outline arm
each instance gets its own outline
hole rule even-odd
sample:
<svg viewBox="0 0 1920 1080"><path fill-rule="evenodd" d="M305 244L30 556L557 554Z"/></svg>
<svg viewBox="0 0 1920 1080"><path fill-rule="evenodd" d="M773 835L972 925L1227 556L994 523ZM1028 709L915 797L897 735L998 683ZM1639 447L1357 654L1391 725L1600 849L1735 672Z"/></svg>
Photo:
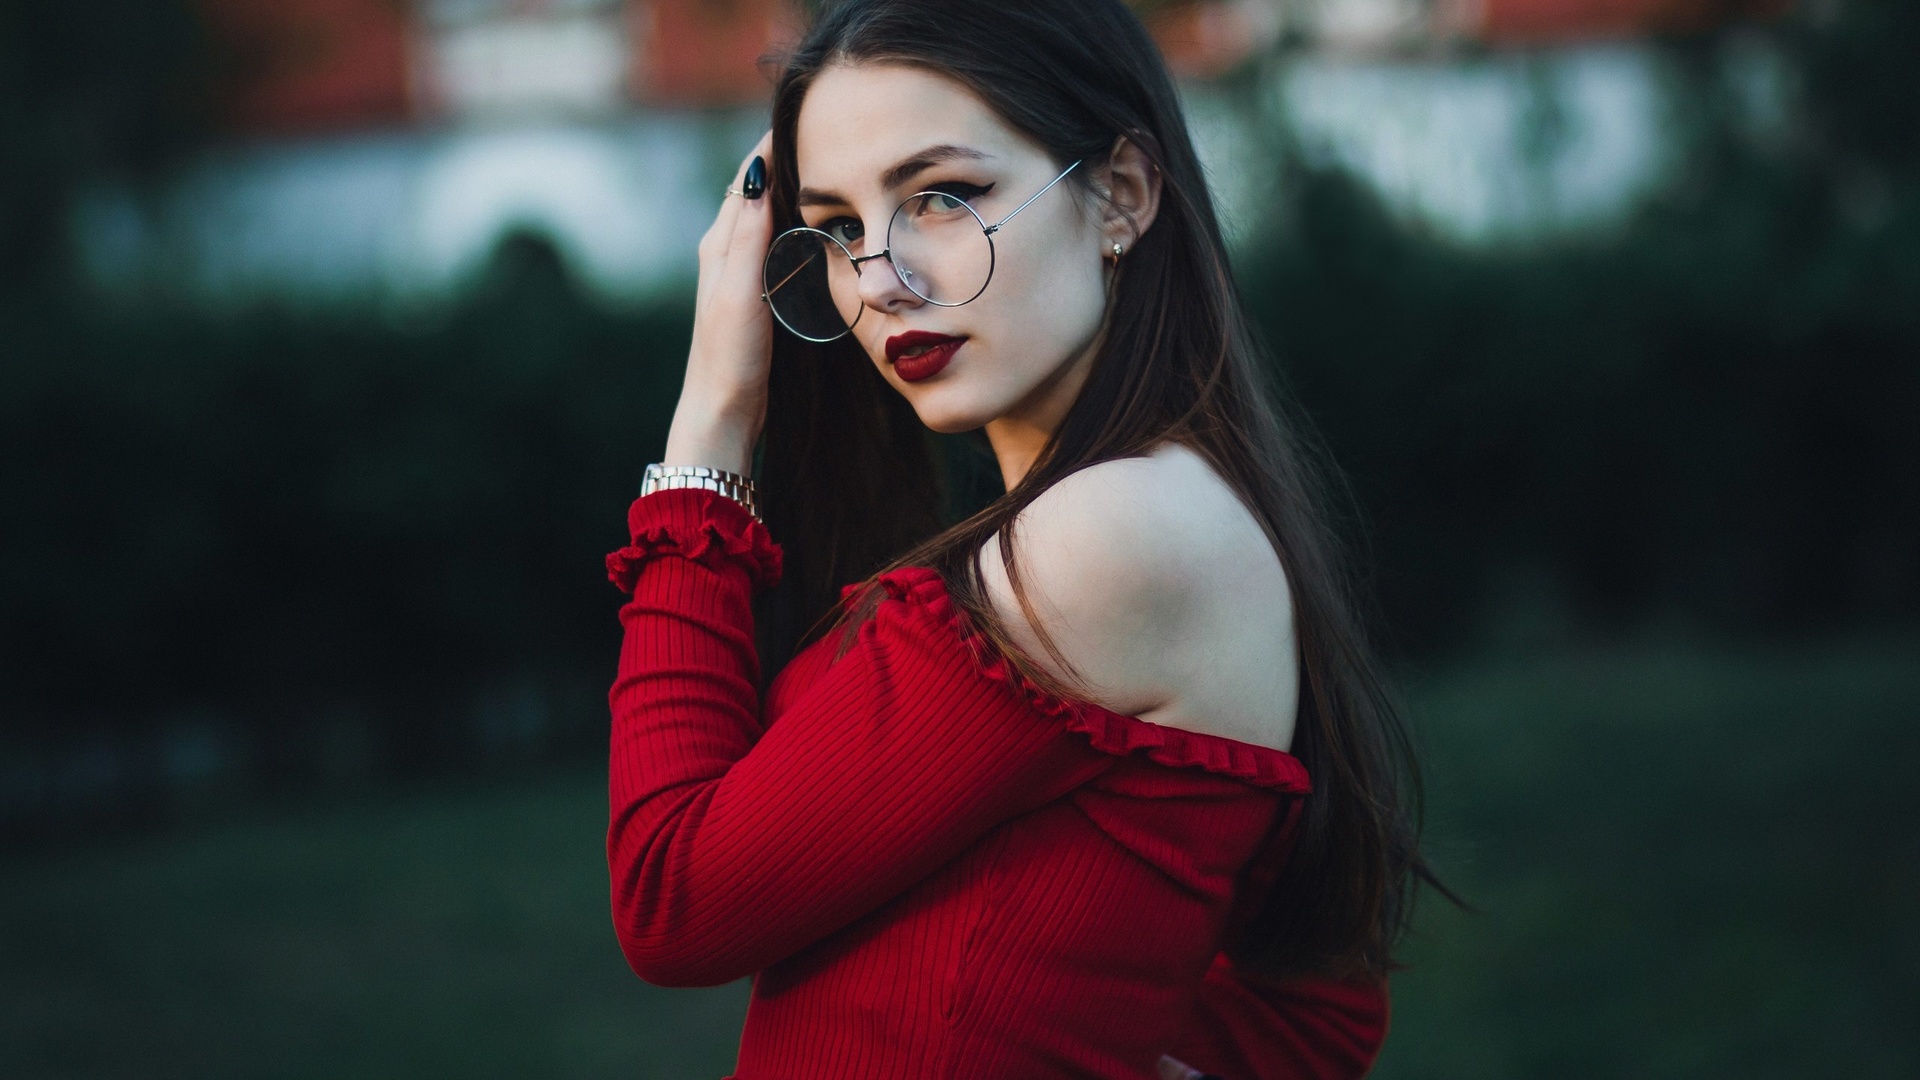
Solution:
<svg viewBox="0 0 1920 1080"><path fill-rule="evenodd" d="M1340 1080L1364 1076L1372 1066L1385 1039L1390 1014L1386 981L1347 983L1310 975L1275 980L1237 971L1225 954L1217 956L1200 989L1193 1021L1169 1055L1195 1069L1233 1080Z"/></svg>
<svg viewBox="0 0 1920 1080"><path fill-rule="evenodd" d="M616 931L629 962L642 979L665 985L715 985L761 970L867 913L958 855L996 825L1069 792L1113 763L1063 726L1037 716L1014 688L988 677L941 611L907 596L885 599L852 648L769 729L761 729L749 601L754 588L773 582L779 557L763 528L735 503L703 490L673 490L638 499L629 515L635 544L613 558L616 578L634 589L622 611L625 637L614 690L608 850Z"/></svg>

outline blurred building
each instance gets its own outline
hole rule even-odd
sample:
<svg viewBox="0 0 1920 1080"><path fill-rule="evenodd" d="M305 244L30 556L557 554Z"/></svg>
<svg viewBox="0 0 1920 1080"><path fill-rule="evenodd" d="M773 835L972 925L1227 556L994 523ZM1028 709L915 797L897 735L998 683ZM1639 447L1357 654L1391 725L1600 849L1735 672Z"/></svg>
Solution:
<svg viewBox="0 0 1920 1080"><path fill-rule="evenodd" d="M795 38L801 20L789 0L196 0L224 48L222 118L230 137L159 192L101 190L77 222L83 263L109 292L227 304L259 301L427 303L453 294L484 268L507 237L533 235L550 242L584 286L615 302L641 298L686 279L721 185L762 126L770 81L759 61ZM1667 96L1659 56L1643 38L1771 12L1781 0L1165 0L1141 5L1171 65L1186 84L1197 137L1235 237L1250 234L1272 192L1244 146L1271 146L1282 129L1310 159L1342 165L1369 179L1398 211L1465 240L1500 241L1605 225L1665 177Z"/></svg>
<svg viewBox="0 0 1920 1080"><path fill-rule="evenodd" d="M88 203L78 224L85 264L113 292L246 304L265 297L311 302L428 302L444 297L480 272L508 237L534 235L552 243L583 284L613 300L633 299L686 277L696 241L740 152L757 137L770 84L756 61L792 39L798 21L782 0L196 0L224 48L222 118L231 136L161 192L103 191Z"/></svg>
<svg viewBox="0 0 1920 1080"><path fill-rule="evenodd" d="M296 132L437 119L612 112L636 104L703 106L757 102L766 94L766 81L755 68L761 55L791 39L797 22L785 0L345 0L196 0L235 62L227 80L228 116L237 129L256 132Z"/></svg>
<svg viewBox="0 0 1920 1080"><path fill-rule="evenodd" d="M1225 164L1241 160L1234 147L1261 139L1262 129L1283 129L1309 161L1340 165L1366 178L1404 217L1465 242L1513 242L1601 228L1620 219L1644 195L1672 178L1674 91L1658 39L1773 16L1786 7L1786 0L1225 0L1163 5L1154 15L1157 35L1174 71L1191 79L1190 104L1203 157ZM1729 71L1760 124L1779 123L1785 87L1764 48L1740 51L1738 70ZM1214 173L1231 232L1244 234L1258 221L1272 186L1227 164ZM1250 110L1243 91L1223 98L1205 91L1210 81L1262 56L1273 57Z"/></svg>

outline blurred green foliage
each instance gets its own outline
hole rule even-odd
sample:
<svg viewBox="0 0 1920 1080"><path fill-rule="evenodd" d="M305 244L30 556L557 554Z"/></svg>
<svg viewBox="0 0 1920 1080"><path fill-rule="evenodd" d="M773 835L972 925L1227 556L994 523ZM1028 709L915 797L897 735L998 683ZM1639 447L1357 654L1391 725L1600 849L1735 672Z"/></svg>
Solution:
<svg viewBox="0 0 1920 1080"><path fill-rule="evenodd" d="M132 180L153 179L201 140L207 130L210 82L218 70L217 50L184 0L62 0L58 3L0 0L0 312L25 302L43 302L67 269L66 225L68 208L81 185L105 175Z"/></svg>
<svg viewBox="0 0 1920 1080"><path fill-rule="evenodd" d="M1905 637L1732 651L1675 641L1458 667L1411 682L1411 698L1427 747L1432 849L1451 880L1480 910L1469 914L1430 900L1395 984L1396 1033L1376 1073L1380 1080L1425 1077L1525 1080L1541 1077L1842 1077L1896 1079L1920 1070L1920 1046L1908 1019L1920 995L1920 931L1907 914L1920 890L1920 805L1899 764L1920 752L1920 641Z"/></svg>
<svg viewBox="0 0 1920 1080"><path fill-rule="evenodd" d="M1480 644L1479 618L1511 592L1543 593L1583 621L1614 627L1675 617L1738 632L1778 632L1908 620L1920 604L1920 174L1920 83L1907 75L1920 47L1920 6L1883 0L1854 0L1742 37L1667 42L1677 177L1617 232L1513 248L1459 249L1396 224L1368 189L1341 173L1298 173L1281 231L1242 268L1248 298L1300 399L1354 483L1377 545L1386 624L1412 652ZM1757 124L1734 71L1756 38L1781 62L1789 102L1775 125Z"/></svg>
<svg viewBox="0 0 1920 1080"><path fill-rule="evenodd" d="M715 1080L731 1068L744 1009L745 984L705 991L663 990L640 982L627 968L612 934L601 840L606 822L603 777L574 773L511 786L424 786L353 804L290 805L223 827L52 858L10 858L0 873L0 910L11 925L35 927L0 944L0 1035L11 1080L136 1076L273 1080L402 1077L647 1077Z"/></svg>
<svg viewBox="0 0 1920 1080"><path fill-rule="evenodd" d="M192 707L247 717L268 735L268 768L284 756L271 743L315 713L361 710L382 733L385 758L402 769L459 756L476 698L511 680L531 680L562 697L583 678L597 687L574 712L592 712L615 653L614 595L599 564L624 539L623 507L636 488L639 465L657 455L678 389L689 329L680 304L641 316L609 316L578 299L549 245L521 237L505 244L490 280L440 325L402 330L371 319L260 312L227 322L198 317L25 321L18 357L0 373L0 473L12 504L0 566L0 650L9 658L2 692L19 726L52 729L80 718L143 726Z"/></svg>

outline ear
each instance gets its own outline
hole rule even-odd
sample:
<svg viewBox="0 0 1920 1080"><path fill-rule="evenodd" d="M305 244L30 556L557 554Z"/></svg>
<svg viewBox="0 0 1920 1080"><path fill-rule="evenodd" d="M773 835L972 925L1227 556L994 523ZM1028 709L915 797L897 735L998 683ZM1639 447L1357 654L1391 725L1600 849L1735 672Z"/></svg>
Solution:
<svg viewBox="0 0 1920 1080"><path fill-rule="evenodd" d="M1134 247L1154 221L1160 200L1162 181L1160 172L1140 147L1125 136L1117 138L1103 173L1108 199L1101 217L1102 255L1109 255L1115 243L1128 250Z"/></svg>

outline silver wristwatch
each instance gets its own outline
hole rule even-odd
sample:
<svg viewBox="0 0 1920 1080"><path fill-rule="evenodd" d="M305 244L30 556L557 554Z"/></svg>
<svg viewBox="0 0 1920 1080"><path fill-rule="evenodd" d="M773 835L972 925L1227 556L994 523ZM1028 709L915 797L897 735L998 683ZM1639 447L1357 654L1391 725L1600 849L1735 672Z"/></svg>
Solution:
<svg viewBox="0 0 1920 1080"><path fill-rule="evenodd" d="M697 488L712 491L741 503L756 520L760 520L757 502L757 493L751 478L738 473L702 466L656 464L646 466L640 494L644 496L660 490L680 488Z"/></svg>

